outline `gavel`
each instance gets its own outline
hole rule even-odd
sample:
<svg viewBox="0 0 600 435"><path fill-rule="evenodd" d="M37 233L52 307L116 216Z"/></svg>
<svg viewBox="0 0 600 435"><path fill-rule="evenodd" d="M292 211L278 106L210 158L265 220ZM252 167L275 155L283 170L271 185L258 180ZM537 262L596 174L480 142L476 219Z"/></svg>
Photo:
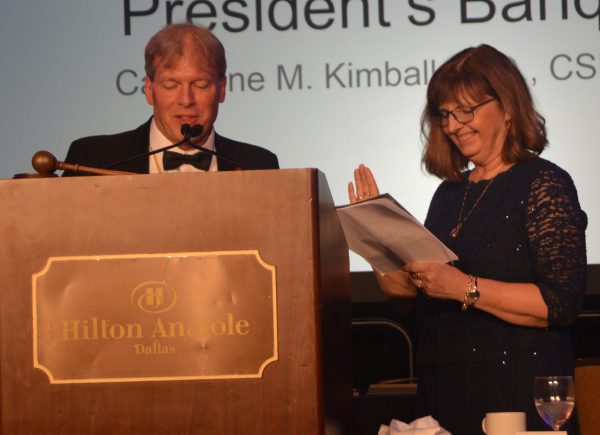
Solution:
<svg viewBox="0 0 600 435"><path fill-rule="evenodd" d="M79 172L98 175L132 175L137 173L115 170L103 169L68 163L60 161L50 152L42 150L35 153L32 158L32 165L39 175L39 177L46 177L57 176L53 173L57 170L70 170L74 172Z"/></svg>

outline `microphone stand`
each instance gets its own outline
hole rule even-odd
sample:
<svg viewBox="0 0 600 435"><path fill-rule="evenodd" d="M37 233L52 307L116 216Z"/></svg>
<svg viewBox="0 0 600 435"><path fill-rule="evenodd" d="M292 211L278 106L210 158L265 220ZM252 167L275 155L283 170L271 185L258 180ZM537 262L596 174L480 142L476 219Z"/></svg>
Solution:
<svg viewBox="0 0 600 435"><path fill-rule="evenodd" d="M195 146L191 145L190 136L189 134L185 134L183 139L179 142L160 148L129 157L125 159L115 162L105 166L105 169L109 169L115 166L145 157L148 157L158 153L166 151L181 145L186 144L190 145L195 148Z"/></svg>
<svg viewBox="0 0 600 435"><path fill-rule="evenodd" d="M184 136L182 143L185 143L189 146L200 151L210 154L219 158L238 165L242 168L247 169L256 169L251 165L233 158L229 157L215 151L193 143L190 139L193 137L200 135L203 129L202 125L198 124L191 126L188 124L183 124L181 128L181 132Z"/></svg>
<svg viewBox="0 0 600 435"><path fill-rule="evenodd" d="M191 137L195 137L200 135L202 131L202 126L198 124L191 126L188 124L183 124L181 128L181 132L184 136L180 142L150 151L146 152L112 163L104 168L108 169L113 167L130 161L149 156L172 149L183 144L187 145L202 152L205 152L212 155L240 166L241 168L248 169L255 169L254 167L246 163L224 155L213 150L195 144L191 141Z"/></svg>
<svg viewBox="0 0 600 435"><path fill-rule="evenodd" d="M188 139L186 142L186 144L202 152L205 152L212 155L217 157L219 160L219 158L238 165L242 168L247 169L257 169L247 163L238 160L224 155L213 150L194 144Z"/></svg>

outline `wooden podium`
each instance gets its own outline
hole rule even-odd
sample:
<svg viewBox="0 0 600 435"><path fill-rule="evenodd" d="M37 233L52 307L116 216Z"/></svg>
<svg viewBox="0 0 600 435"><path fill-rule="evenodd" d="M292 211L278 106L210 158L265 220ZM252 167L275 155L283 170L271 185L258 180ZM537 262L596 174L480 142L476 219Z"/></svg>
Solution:
<svg viewBox="0 0 600 435"><path fill-rule="evenodd" d="M324 175L313 169L268 171L243 171L223 173L143 175L9 180L0 181L0 434L294 434L307 435L351 433L351 382L349 276L348 251ZM258 250L263 261L275 267L278 359L267 365L259 378L247 379L205 379L119 382L51 383L46 373L34 366L32 276L42 270L50 257L228 251Z"/></svg>

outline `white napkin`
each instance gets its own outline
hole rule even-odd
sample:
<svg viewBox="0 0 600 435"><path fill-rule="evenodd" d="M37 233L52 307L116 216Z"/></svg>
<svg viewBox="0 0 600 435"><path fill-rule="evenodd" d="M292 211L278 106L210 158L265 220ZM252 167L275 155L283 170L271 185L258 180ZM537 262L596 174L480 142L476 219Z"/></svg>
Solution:
<svg viewBox="0 0 600 435"><path fill-rule="evenodd" d="M391 421L389 426L381 425L379 430L378 435L451 435L451 433L441 427L437 421L429 415L415 420L409 424L404 423L394 419Z"/></svg>
<svg viewBox="0 0 600 435"><path fill-rule="evenodd" d="M556 435L567 435L569 434L565 431L522 431L518 432L515 432L515 435L551 435L549 434Z"/></svg>

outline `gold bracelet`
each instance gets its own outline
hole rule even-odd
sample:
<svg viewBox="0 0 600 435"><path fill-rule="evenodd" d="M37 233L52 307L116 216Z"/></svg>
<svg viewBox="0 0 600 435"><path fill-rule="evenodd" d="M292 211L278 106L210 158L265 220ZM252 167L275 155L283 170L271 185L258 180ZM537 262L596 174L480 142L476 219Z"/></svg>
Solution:
<svg viewBox="0 0 600 435"><path fill-rule="evenodd" d="M472 285L472 275L468 275L466 291L463 297L463 303L461 309L463 312L466 311L470 304L469 303L469 299L468 294L470 293Z"/></svg>
<svg viewBox="0 0 600 435"><path fill-rule="evenodd" d="M478 278L469 274L467 282L467 287L464 295L463 302L461 309L463 311L467 311L468 307L476 303L480 296L480 293L478 289Z"/></svg>

